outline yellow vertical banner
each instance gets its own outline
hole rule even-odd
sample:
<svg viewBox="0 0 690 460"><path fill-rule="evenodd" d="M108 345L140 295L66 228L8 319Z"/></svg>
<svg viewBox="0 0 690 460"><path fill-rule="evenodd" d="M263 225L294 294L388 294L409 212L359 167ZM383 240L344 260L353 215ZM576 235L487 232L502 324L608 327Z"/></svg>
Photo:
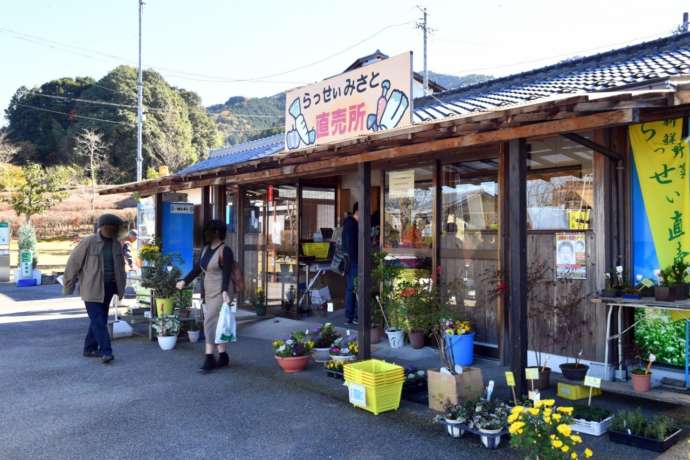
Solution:
<svg viewBox="0 0 690 460"><path fill-rule="evenodd" d="M629 133L636 170L647 216L660 269L671 265L676 258L683 259L689 254L690 240L690 180L687 170L688 144L682 137L683 118L679 118L655 122L635 124L629 127Z"/></svg>

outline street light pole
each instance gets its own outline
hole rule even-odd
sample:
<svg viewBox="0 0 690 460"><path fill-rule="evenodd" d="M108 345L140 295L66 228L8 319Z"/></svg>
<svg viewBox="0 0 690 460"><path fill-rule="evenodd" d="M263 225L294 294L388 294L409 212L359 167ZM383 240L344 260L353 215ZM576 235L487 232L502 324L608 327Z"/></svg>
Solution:
<svg viewBox="0 0 690 460"><path fill-rule="evenodd" d="M142 22L143 8L144 4L143 0L139 0L139 23L138 46L138 66L137 89L137 144L136 161L137 175L136 179L139 183L143 178L143 165L142 142L143 120L143 81L142 58Z"/></svg>

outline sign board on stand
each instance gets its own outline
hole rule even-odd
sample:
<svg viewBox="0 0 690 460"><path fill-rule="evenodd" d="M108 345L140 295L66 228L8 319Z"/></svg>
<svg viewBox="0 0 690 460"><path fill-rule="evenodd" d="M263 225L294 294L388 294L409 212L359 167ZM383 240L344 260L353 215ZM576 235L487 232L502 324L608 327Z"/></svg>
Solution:
<svg viewBox="0 0 690 460"><path fill-rule="evenodd" d="M0 221L0 282L7 282L10 278L10 226L8 222Z"/></svg>
<svg viewBox="0 0 690 460"><path fill-rule="evenodd" d="M19 254L19 259L20 277L23 279L29 279L33 277L33 252L29 250L21 250Z"/></svg>

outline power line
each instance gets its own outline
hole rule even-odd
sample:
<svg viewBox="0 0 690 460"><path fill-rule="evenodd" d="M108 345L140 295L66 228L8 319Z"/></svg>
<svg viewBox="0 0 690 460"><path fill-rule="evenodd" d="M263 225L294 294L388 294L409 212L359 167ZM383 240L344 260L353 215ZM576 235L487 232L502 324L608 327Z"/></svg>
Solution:
<svg viewBox="0 0 690 460"><path fill-rule="evenodd" d="M110 120L93 117L79 115L47 109L17 102L16 105L24 107L35 110L64 115L71 117L85 119L95 121L121 125L132 126L132 123L129 123L120 121Z"/></svg>

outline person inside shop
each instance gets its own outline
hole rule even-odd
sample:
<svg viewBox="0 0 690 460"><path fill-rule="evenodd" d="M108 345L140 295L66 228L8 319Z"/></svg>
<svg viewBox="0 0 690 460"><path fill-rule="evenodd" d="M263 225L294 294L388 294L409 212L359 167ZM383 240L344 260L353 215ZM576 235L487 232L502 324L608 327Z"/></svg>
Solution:
<svg viewBox="0 0 690 460"><path fill-rule="evenodd" d="M129 231L127 237L123 240L122 247L124 256L127 268L130 271L135 271L137 268L137 264L135 258L134 252L135 252L134 246L138 238L138 232L133 229Z"/></svg>
<svg viewBox="0 0 690 460"><path fill-rule="evenodd" d="M226 225L219 220L212 220L204 226L203 234L206 244L202 250L200 258L194 265L192 269L182 280L177 283L177 288L181 290L190 285L197 276L202 275L202 290L205 344L205 359L200 369L201 373L207 373L219 368L227 367L229 363L226 344L215 344L216 331L220 310L223 303L230 303L230 283L235 292L241 290L241 282L236 268L232 250L224 244L226 233ZM218 359L213 355L217 349Z"/></svg>
<svg viewBox="0 0 690 460"><path fill-rule="evenodd" d="M358 203L356 202L353 207L352 215L347 217L343 222L342 239L342 244L344 252L348 255L349 263L346 273L345 308L345 313L348 325L358 325L357 303L354 289L358 266L358 243L359 223L358 225L359 216Z"/></svg>
<svg viewBox="0 0 690 460"><path fill-rule="evenodd" d="M88 357L100 358L105 365L114 360L107 324L109 307L114 294L123 297L126 281L125 264L121 245L117 240L124 223L119 217L111 214L105 214L99 217L95 234L83 238L71 253L68 259L62 281L64 295L73 294L78 281L80 295L85 304L90 322L88 331L84 342L83 355Z"/></svg>

